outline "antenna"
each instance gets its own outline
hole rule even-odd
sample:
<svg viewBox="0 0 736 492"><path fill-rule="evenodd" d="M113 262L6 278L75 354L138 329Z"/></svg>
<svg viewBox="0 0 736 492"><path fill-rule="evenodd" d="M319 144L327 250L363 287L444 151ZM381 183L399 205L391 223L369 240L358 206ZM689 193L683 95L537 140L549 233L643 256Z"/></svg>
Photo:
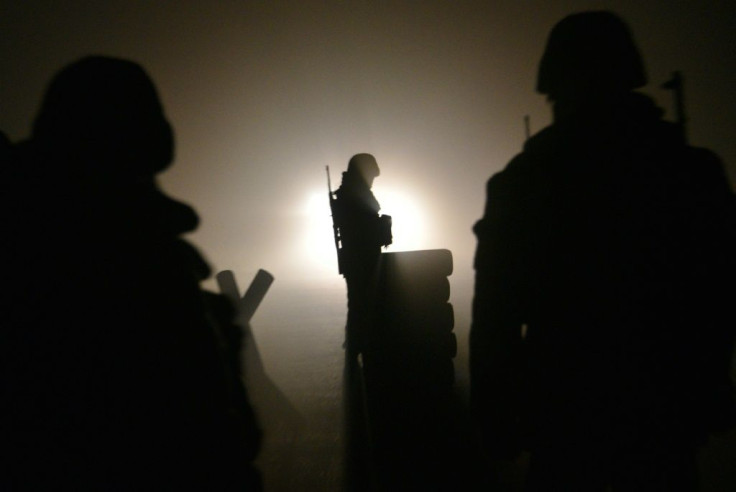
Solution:
<svg viewBox="0 0 736 492"><path fill-rule="evenodd" d="M527 141L530 137L530 116L525 114L524 118L525 134L525 138Z"/></svg>

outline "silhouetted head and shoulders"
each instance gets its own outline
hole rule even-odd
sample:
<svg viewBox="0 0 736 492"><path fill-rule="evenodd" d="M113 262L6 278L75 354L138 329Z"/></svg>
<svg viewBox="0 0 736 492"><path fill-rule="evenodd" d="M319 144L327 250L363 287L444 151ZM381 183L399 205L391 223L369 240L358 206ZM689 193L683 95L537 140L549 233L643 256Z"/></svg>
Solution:
<svg viewBox="0 0 736 492"><path fill-rule="evenodd" d="M713 184L724 183L724 170L719 157L710 150L688 146L678 125L663 119L664 111L647 95L637 90L647 85L647 75L642 58L629 28L623 20L607 10L570 14L555 25L549 35L545 50L539 64L536 91L547 97L553 109L553 123L526 141L522 153L516 156L501 173L494 175L488 184L488 191L502 199L507 182L516 187L523 180L532 194L553 183L556 177L570 180L585 179L597 174L601 180L618 179L630 183L638 173L641 179L673 179L678 177Z"/></svg>
<svg viewBox="0 0 736 492"><path fill-rule="evenodd" d="M333 204L333 219L340 231L341 249L343 268L350 272L360 271L371 275L380 254L380 248L391 243L390 217L379 215L380 205L371 189L375 178L381 175L375 156L365 153L360 153L351 157L346 171L342 173L341 185L335 193L336 199Z"/></svg>
<svg viewBox="0 0 736 492"><path fill-rule="evenodd" d="M121 179L134 176L149 178L170 166L174 152L173 132L164 112L155 86L143 68L133 61L103 56L88 56L68 65L55 75L46 91L40 110L34 121L31 140L40 151L53 153L56 158L70 161L67 165L88 166L101 173L113 174Z"/></svg>
<svg viewBox="0 0 736 492"><path fill-rule="evenodd" d="M380 206L371 190L373 185L374 179L380 175L380 170L374 156L366 153L355 154L349 161L347 170L342 173L342 179L340 188L336 192L338 202L348 206L360 208L369 213L377 214L380 210Z"/></svg>
<svg viewBox="0 0 736 492"><path fill-rule="evenodd" d="M553 124L528 142L525 149L544 144L546 139L568 135L580 140L602 135L590 145L599 145L603 138L632 138L632 133L650 130L655 125L661 125L662 112L648 96L635 91L647 85L647 77L642 58L628 26L615 14L605 11L596 11L572 14L559 21L550 32L545 49L539 64L536 91L547 97L553 108Z"/></svg>
<svg viewBox="0 0 736 492"><path fill-rule="evenodd" d="M66 232L69 236L85 241L96 238L106 242L115 236L123 245L148 240L141 247L150 247L157 237L173 238L198 227L199 218L191 207L167 196L157 187L156 176L171 165L174 155L174 136L153 83L144 69L133 61L103 56L89 56L67 65L54 76L45 93L29 139L16 145L16 176L22 191L17 199L26 203L25 216L28 221L45 221Z"/></svg>
<svg viewBox="0 0 736 492"><path fill-rule="evenodd" d="M656 286L686 272L697 270L703 248L700 237L728 235L728 216L733 214L733 197L720 160L713 152L688 145L677 125L662 119L663 113L648 96L636 91L647 83L643 61L627 25L614 13L598 11L573 14L554 25L539 65L537 91L547 96L554 108L554 122L529 140L520 154L488 181L485 215L474 227L480 241L476 258L476 268L495 263L493 248L502 248L505 254L534 258L536 262L522 261L515 275L527 276L526 295L534 295L535 300L557 296L566 289L581 296L578 303L565 300L563 305L572 314L587 302L624 314L615 304L617 294L629 302L634 291L647 298L661 296ZM565 289L541 290L531 284L546 282L540 271L547 271L550 277L560 275L557 284ZM573 279L607 293L595 299L582 291ZM638 313L654 307L643 303L631 309ZM660 320L671 319L673 310L658 315ZM491 246L502 233L505 243ZM541 254L546 247L555 252ZM670 258L682 257L677 263Z"/></svg>

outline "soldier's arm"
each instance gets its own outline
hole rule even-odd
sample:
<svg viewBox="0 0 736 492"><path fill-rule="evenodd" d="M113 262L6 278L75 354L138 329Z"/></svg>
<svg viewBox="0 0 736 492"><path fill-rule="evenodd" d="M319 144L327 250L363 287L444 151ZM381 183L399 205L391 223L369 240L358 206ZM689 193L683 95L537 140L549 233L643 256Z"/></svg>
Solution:
<svg viewBox="0 0 736 492"><path fill-rule="evenodd" d="M484 218L473 228L479 240L474 265L476 272L473 305L473 316L470 339L471 402L475 418L481 434L481 438L489 454L501 458L512 458L521 449L518 438L519 430L520 402L518 398L520 386L523 341L521 335L522 314L520 293L518 288L521 272L515 271L515 235L512 215L505 207L502 191L499 197L494 185L498 180L489 182L488 201Z"/></svg>

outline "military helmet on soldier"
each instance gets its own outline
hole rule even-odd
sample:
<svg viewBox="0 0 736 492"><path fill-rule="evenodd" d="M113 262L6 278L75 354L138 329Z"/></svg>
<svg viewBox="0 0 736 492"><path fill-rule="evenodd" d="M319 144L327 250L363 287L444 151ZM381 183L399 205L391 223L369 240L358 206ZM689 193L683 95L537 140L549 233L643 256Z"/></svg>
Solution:
<svg viewBox="0 0 736 492"><path fill-rule="evenodd" d="M365 182L370 183L372 182L374 178L380 175L380 171L375 158L371 154L361 153L354 156L349 160L347 172L350 174L359 174Z"/></svg>
<svg viewBox="0 0 736 492"><path fill-rule="evenodd" d="M555 25L550 34L539 67L537 83L537 92L548 95L550 100L577 99L589 96L625 92L644 86L647 81L642 59L627 25L614 13L603 11L575 13L563 19Z"/></svg>
<svg viewBox="0 0 736 492"><path fill-rule="evenodd" d="M154 85L147 73L136 63L126 60L101 56L89 56L67 66L54 77L45 94L40 111L33 125L33 141L52 150L95 162L98 167L130 174L153 175L169 166L173 158L173 135Z"/></svg>

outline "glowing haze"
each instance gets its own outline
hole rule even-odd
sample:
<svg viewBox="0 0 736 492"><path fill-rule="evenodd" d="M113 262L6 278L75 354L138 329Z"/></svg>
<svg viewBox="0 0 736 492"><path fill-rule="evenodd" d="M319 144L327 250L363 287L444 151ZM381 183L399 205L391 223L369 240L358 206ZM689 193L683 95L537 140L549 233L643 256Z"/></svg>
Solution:
<svg viewBox="0 0 736 492"><path fill-rule="evenodd" d="M25 138L47 81L58 68L86 54L103 53L141 62L155 81L177 135L177 160L160 180L167 191L197 208L203 223L192 238L216 269L232 269L243 278L262 268L272 271L281 285L338 285L327 203L325 165L330 165L335 188L350 156L361 151L375 154L382 172L373 187L383 211L394 219L394 249L448 248L454 253L453 296L466 295L472 285L472 254L475 244L470 228L482 213L485 181L519 150L524 140L523 115L530 114L533 132L549 123L549 107L534 91L536 66L551 25L568 13L593 7L613 9L629 22L646 58L651 84L645 89L669 110L669 95L657 87L677 68L685 73L691 141L717 150L732 167L736 159L736 143L732 137L736 124L734 27L736 19L732 2L545 1L383 2L176 2L111 1L97 2L3 2L0 23L3 39L0 86L0 128L14 140Z"/></svg>
<svg viewBox="0 0 736 492"><path fill-rule="evenodd" d="M533 133L550 123L550 110L544 98L534 93L537 64L552 25L569 13L593 8L614 10L629 23L644 55L650 82L645 89L672 117L671 95L658 87L677 69L684 73L690 141L716 150L726 161L732 182L736 182L736 11L733 0L676 1L672 0L443 0L421 1L223 0L219 1L79 0L5 0L0 5L0 127L14 142L26 137L48 80L61 67L88 54L106 54L140 62L153 78L176 134L176 160L159 180L166 192L194 206L201 218L201 226L191 237L215 270L232 269L244 288L259 268L272 272L276 280L254 318L253 328L268 374L317 429L306 432L299 461L314 472L315 490L325 490L325 478L340 479L339 454L343 331L345 316L344 280L337 274L324 168L329 165L335 190L352 154L373 153L382 171L372 187L384 214L392 215L394 242L389 251L443 248L453 251L454 271L450 278L459 352L455 360L457 388L467 387L467 338L473 281L472 258L475 246L472 225L482 215L486 180L512 158L524 145L524 116L529 114Z"/></svg>

